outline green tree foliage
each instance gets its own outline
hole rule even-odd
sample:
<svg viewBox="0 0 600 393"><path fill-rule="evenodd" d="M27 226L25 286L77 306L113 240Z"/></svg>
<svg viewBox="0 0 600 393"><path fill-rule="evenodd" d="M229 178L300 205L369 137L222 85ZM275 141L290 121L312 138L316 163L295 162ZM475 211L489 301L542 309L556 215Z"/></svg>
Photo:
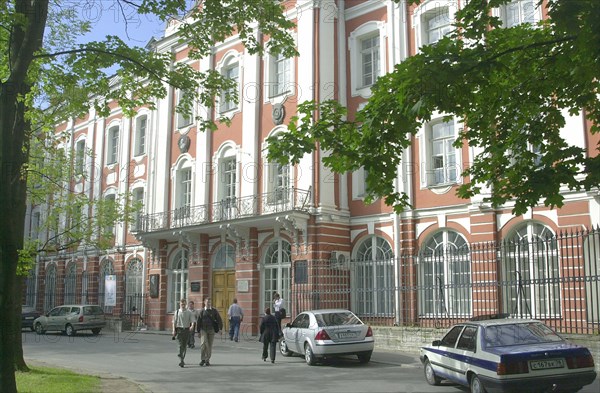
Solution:
<svg viewBox="0 0 600 393"><path fill-rule="evenodd" d="M0 312L0 392L15 392L14 368L26 369L19 342L21 284L17 279L18 260L31 260L34 250L32 244L23 245L23 233L27 195L34 200L39 197L52 204L56 211L48 216L45 225L55 227L59 245L74 246L80 241L106 240L106 224L78 225L86 220L85 210L92 208L82 195L70 195L64 181L65 173L55 173L57 163L73 160L70 156L58 157L60 149L55 144L55 125L69 118L81 116L93 107L101 117L109 114L109 102L116 101L126 115L132 115L137 107L145 105L152 108L156 98L165 98L170 85L181 90L185 99L180 103L179 112L190 115L194 104L202 104L211 108L215 96L223 89L227 90L232 84L215 72L198 72L184 62L175 62L172 53L157 53L151 46L144 48L129 46L117 36L108 36L102 40L79 44L76 38L90 29L90 22L81 18L81 6L98 0L83 2L64 0L0 0L0 173L2 177L2 191L0 195ZM270 0L199 0L189 9L187 0L112 0L114 7L124 13L154 14L163 22L178 20L180 24L179 39L191 48L190 58L199 59L211 54L213 43L237 33L250 53L261 53L265 50L290 56L296 54L290 30L294 24L285 18L282 2ZM100 201L97 205L99 221L111 222L111 218L134 211L128 204L122 213L108 203ZM197 119L204 129L215 129L214 122ZM270 36L269 47L262 47L262 36ZM112 67L118 67L115 75L105 72ZM44 177L28 182L28 175ZM28 190L28 184L41 188ZM61 218L66 225L58 225ZM30 154L38 160L30 160Z"/></svg>
<svg viewBox="0 0 600 393"><path fill-rule="evenodd" d="M270 159L294 163L317 147L332 154L322 161L334 171L342 173L364 167L368 174L366 180L368 199L383 198L399 212L409 207L409 197L395 189L402 154L422 125L439 113L462 120L465 126L455 142L456 148L468 144L477 154L463 169L466 183L457 188L458 195L466 199L480 193L495 207L514 200L513 213L520 214L541 201L547 206L558 207L564 205L561 190L589 190L600 184L600 158L595 151L589 154L581 147L568 144L561 129L565 124L565 112L574 115L584 110L588 120L594 124L590 131L597 133L600 122L600 0L550 0L546 2L549 19L535 25L525 24L504 29L492 10L511 0L470 0L456 15L455 28L451 34L395 66L392 72L378 79L368 103L353 119L347 119L346 109L334 101L304 103L290 128L290 132L273 139L269 149ZM422 0L411 0L415 5Z"/></svg>

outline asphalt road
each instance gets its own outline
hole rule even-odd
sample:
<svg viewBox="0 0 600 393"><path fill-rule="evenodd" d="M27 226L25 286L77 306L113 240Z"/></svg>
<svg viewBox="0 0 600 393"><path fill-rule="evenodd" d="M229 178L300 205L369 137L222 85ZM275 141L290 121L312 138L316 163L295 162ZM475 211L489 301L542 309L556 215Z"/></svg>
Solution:
<svg viewBox="0 0 600 393"><path fill-rule="evenodd" d="M200 353L198 347L188 350L185 369L178 366L177 345L168 334L148 332L118 333L105 331L99 336L79 332L74 338L52 333L40 336L32 332L23 332L23 345L25 358L72 369L79 372L117 375L136 382L147 392L263 392L268 391L305 392L416 392L459 393L469 391L457 385L429 386L424 380L422 367L416 355L376 349L369 364L361 364L353 357L311 367L306 365L302 357L283 357L278 353L275 365L261 360L262 345L253 337L245 337L238 343L216 337L210 367L199 367ZM580 392L599 393L600 385L598 379Z"/></svg>

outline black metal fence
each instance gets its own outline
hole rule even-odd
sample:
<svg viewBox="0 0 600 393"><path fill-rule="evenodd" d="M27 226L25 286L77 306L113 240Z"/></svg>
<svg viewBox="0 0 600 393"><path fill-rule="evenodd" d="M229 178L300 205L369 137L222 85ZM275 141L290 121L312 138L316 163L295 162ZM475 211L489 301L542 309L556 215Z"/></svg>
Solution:
<svg viewBox="0 0 600 393"><path fill-rule="evenodd" d="M517 318L537 318L563 333L600 334L600 231L596 229L544 237L523 237L517 241L439 247L434 250L429 249L385 260L350 260L341 263L338 259L293 262L290 301L292 315L307 309L326 308L349 308L369 323L381 325L444 327L479 315L505 313Z"/></svg>
<svg viewBox="0 0 600 393"><path fill-rule="evenodd" d="M143 292L143 284L141 275L116 274L107 276L99 274L71 274L57 275L50 272L47 274L38 276L32 273L26 280L26 291L24 295L24 304L34 307L39 310L46 312L57 306L65 304L98 304L103 308L106 315L120 318L125 329L134 328L143 323L145 307L145 296Z"/></svg>
<svg viewBox="0 0 600 393"><path fill-rule="evenodd" d="M335 258L324 260L294 260L290 267L290 292L288 296L288 315L293 316L304 310L320 308L345 308L353 311L370 324L433 327L445 327L481 314L506 313L518 318L537 318L563 333L600 334L600 230L595 229L552 236L524 236L515 241L496 243L466 244L426 248L384 260L356 260ZM47 272L43 277L29 276L24 302L46 312L56 305L68 303L89 303L101 305L107 314L120 317L133 328L144 321L145 300L141 275L114 275L114 290L107 291L108 285L103 275L72 275L54 276Z"/></svg>

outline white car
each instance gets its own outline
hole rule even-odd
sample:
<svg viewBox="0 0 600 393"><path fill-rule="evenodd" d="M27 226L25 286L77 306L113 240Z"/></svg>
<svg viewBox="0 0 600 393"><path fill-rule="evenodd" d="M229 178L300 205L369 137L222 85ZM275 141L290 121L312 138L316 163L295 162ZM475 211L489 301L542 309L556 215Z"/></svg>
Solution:
<svg viewBox="0 0 600 393"><path fill-rule="evenodd" d="M421 348L420 358L424 366L424 372L427 382L432 385L438 385L444 379L469 387L472 393L497 392L575 392L584 386L592 383L596 377L593 358L588 348L567 342L542 322L529 319L507 319L502 316L493 316L454 325L441 340L436 340L430 345Z"/></svg>
<svg viewBox="0 0 600 393"><path fill-rule="evenodd" d="M97 335L106 326L106 322L104 312L100 306L96 305L78 304L80 305L64 305L56 307L46 314L37 318L33 322L33 326L37 334L43 334L47 331L61 331L70 336L75 335L77 331L86 330L91 330L92 334Z"/></svg>
<svg viewBox="0 0 600 393"><path fill-rule="evenodd" d="M321 359L332 357L348 355L356 355L361 363L369 363L374 347L374 339L371 327L365 324L354 314L350 311L341 309L325 309L308 311L298 314L294 320L283 328L283 338L280 344L280 350L283 356L290 356L295 353L304 355L307 365L314 365Z"/></svg>

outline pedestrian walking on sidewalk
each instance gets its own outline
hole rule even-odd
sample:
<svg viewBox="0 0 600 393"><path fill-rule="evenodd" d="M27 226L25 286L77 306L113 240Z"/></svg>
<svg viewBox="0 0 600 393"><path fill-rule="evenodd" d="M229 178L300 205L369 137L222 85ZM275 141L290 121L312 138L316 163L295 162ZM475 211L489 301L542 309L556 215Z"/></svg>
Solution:
<svg viewBox="0 0 600 393"><path fill-rule="evenodd" d="M278 292L274 292L273 295L273 303L274 303L273 307L274 315L276 319L281 332L281 320L286 317L285 302Z"/></svg>
<svg viewBox="0 0 600 393"><path fill-rule="evenodd" d="M179 367L184 367L185 363L184 361L186 353L190 333L194 335L193 330L190 332L193 328L192 313L187 308L186 299L181 299L179 308L176 312L173 319L173 331L172 329L173 339L178 339L179 349L178 357L180 358Z"/></svg>
<svg viewBox="0 0 600 393"><path fill-rule="evenodd" d="M243 312L242 308L238 304L237 298L234 298L232 303L227 311L227 315L230 323L229 336L230 341L232 340L238 343L239 337L240 326L243 319Z"/></svg>
<svg viewBox="0 0 600 393"><path fill-rule="evenodd" d="M188 347L189 349L195 348L195 335L198 313L195 309L194 301L190 300L188 304L188 310L191 312L192 316L192 325L191 332L189 336Z"/></svg>
<svg viewBox="0 0 600 393"><path fill-rule="evenodd" d="M215 334L223 329L223 323L220 315L217 309L212 306L210 296L204 299L204 306L198 314L197 327L200 337L201 361L199 366L211 366L210 361Z"/></svg>
<svg viewBox="0 0 600 393"><path fill-rule="evenodd" d="M271 363L275 363L276 351L276 347L279 337L280 328L276 319L275 316L271 315L271 310L268 306L265 310L265 315L262 319L260 326L260 336L259 341L263 343L263 347L261 359L266 362L268 349L269 352Z"/></svg>

